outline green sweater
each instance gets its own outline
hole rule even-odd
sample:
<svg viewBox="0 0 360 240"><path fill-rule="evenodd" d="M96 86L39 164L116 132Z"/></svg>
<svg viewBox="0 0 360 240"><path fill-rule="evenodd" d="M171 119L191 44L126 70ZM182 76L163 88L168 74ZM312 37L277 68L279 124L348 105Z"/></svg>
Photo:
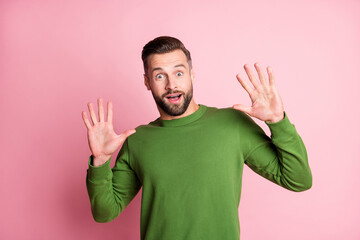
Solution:
<svg viewBox="0 0 360 240"><path fill-rule="evenodd" d="M284 111L284 119L275 123L266 123L271 130L271 140L251 118L244 113L230 108L219 108L205 106L200 104L200 108L192 114L182 118L171 120L163 120L159 118L147 125L138 126L135 133L127 138L117 156L115 166L111 169L109 159L104 165L97 167L91 166L92 156L90 156L86 182L93 216L96 222L108 222L116 218L131 201L142 187L140 230L141 240L232 240L239 239L240 233L238 210L241 192L242 175L244 163L257 173L269 180L291 191L304 191L312 186L312 175L308 164L306 148Z"/></svg>

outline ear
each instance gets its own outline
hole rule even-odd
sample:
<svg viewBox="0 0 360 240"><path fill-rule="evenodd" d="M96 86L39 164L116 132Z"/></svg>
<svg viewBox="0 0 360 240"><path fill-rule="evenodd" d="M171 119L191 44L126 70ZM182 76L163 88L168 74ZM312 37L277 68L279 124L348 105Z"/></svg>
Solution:
<svg viewBox="0 0 360 240"><path fill-rule="evenodd" d="M151 90L149 82L149 78L145 75L147 74L142 75L144 76L144 83L147 88L147 90Z"/></svg>
<svg viewBox="0 0 360 240"><path fill-rule="evenodd" d="M194 68L191 68L190 75L192 82L194 82L195 77L195 73L193 69Z"/></svg>

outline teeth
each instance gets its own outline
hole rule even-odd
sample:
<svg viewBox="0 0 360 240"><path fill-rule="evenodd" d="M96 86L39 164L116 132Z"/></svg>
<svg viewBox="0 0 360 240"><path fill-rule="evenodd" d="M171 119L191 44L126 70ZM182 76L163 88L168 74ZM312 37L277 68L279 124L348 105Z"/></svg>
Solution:
<svg viewBox="0 0 360 240"><path fill-rule="evenodd" d="M167 97L169 98L176 98L180 97L181 94L177 95Z"/></svg>

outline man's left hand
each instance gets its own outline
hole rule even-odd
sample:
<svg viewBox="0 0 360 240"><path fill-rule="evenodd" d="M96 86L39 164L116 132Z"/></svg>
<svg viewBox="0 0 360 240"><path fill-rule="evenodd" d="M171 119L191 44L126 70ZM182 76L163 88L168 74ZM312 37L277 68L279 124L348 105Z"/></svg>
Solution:
<svg viewBox="0 0 360 240"><path fill-rule="evenodd" d="M254 87L254 89L247 83L242 79L241 79L239 74L235 75L242 86L248 93L250 97L252 102L252 106L248 107L241 104L236 104L232 107L237 110L242 111L253 117L257 118L263 121L270 123L274 123L279 121L284 118L284 107L280 96L275 86L274 79L274 75L272 69L268 65L267 71L269 78L268 83L259 63L254 64L256 70L259 77L260 83L256 78L252 72L249 65L245 63L244 68L248 76L250 81Z"/></svg>

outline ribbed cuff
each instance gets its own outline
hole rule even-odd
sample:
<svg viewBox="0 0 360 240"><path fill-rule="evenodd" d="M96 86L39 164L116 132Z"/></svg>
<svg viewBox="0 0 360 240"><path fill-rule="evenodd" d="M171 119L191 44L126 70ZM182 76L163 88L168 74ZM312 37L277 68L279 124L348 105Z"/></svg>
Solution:
<svg viewBox="0 0 360 240"><path fill-rule="evenodd" d="M271 133L271 138L274 139L287 139L289 135L290 136L297 132L296 131L295 127L290 121L285 111L284 112L284 118L278 122L272 123L265 122L270 129Z"/></svg>
<svg viewBox="0 0 360 240"><path fill-rule="evenodd" d="M111 179L112 175L112 172L110 166L111 158L111 156L109 160L102 165L97 167L92 165L93 156L92 155L89 157L88 168L88 179L93 182L95 181L107 179L109 176Z"/></svg>

